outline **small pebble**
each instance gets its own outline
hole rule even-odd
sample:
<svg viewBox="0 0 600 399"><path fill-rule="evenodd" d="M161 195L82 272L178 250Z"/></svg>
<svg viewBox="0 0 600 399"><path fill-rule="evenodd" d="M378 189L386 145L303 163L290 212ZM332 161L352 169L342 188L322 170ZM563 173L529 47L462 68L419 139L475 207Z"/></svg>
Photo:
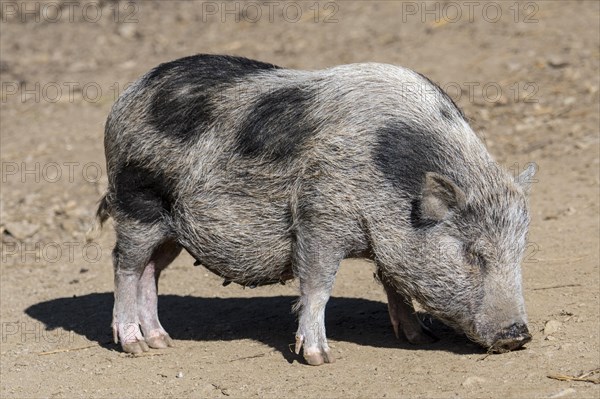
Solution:
<svg viewBox="0 0 600 399"><path fill-rule="evenodd" d="M476 376L470 376L465 379L465 380L461 385L464 387L469 387L481 385L485 383L486 379Z"/></svg>
<svg viewBox="0 0 600 399"><path fill-rule="evenodd" d="M117 29L117 33L121 36L127 39L131 39L138 38L141 36L139 33L135 24L125 23L123 23L119 25Z"/></svg>
<svg viewBox="0 0 600 399"><path fill-rule="evenodd" d="M550 396L548 397L551 398L559 398L574 394L575 392L576 394L576 390L572 388L567 388L563 389L557 393Z"/></svg>
<svg viewBox="0 0 600 399"><path fill-rule="evenodd" d="M7 222L4 226L6 231L18 240L22 241L23 240L35 234L39 230L40 226L37 224L26 221L19 222Z"/></svg>
<svg viewBox="0 0 600 399"><path fill-rule="evenodd" d="M558 69L559 68L563 68L569 65L568 61L558 56L551 56L547 61L547 62L550 67Z"/></svg>
<svg viewBox="0 0 600 399"><path fill-rule="evenodd" d="M544 334L547 335L551 335L557 332L561 328L562 324L562 323L556 320L550 320L546 322L544 329Z"/></svg>
<svg viewBox="0 0 600 399"><path fill-rule="evenodd" d="M184 375L182 371L180 371L176 374L176 378L183 378Z"/></svg>

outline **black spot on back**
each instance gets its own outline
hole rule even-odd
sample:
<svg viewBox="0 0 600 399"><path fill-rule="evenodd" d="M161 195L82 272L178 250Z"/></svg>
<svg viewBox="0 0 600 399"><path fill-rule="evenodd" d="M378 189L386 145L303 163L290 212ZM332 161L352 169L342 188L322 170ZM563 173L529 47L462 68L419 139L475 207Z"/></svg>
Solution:
<svg viewBox="0 0 600 399"><path fill-rule="evenodd" d="M463 112L454 101L441 87L426 76L417 72L417 73L435 88L438 93L445 102L440 108L440 112L443 118L447 120L452 120L452 117L457 115L461 118L467 120Z"/></svg>
<svg viewBox="0 0 600 399"><path fill-rule="evenodd" d="M245 156L254 157L262 156L272 160L280 160L294 155L306 140L316 132L317 124L308 111L315 97L315 92L305 87L285 87L273 91L260 97L255 105L250 109L247 117L242 123L238 132L237 143L237 150Z"/></svg>
<svg viewBox="0 0 600 399"><path fill-rule="evenodd" d="M171 184L170 180L166 178L162 172L158 170L152 170L134 165L125 165L120 168L115 177L115 184L116 198L114 206L121 212L132 218L144 223L156 223L163 219L171 210L171 206L173 202Z"/></svg>
<svg viewBox="0 0 600 399"><path fill-rule="evenodd" d="M267 70L280 68L274 65L240 57L201 54L180 59L159 65L147 74L144 83L152 88L152 98L149 111L152 125L161 133L182 142L186 142L199 135L214 122L215 98L225 86L234 84L245 76Z"/></svg>

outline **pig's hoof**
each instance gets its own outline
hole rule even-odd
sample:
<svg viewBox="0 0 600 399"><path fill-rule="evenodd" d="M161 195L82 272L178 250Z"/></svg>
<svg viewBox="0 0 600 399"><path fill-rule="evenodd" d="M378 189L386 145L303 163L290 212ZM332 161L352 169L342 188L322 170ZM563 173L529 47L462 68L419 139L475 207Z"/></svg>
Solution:
<svg viewBox="0 0 600 399"><path fill-rule="evenodd" d="M156 349L163 349L169 347L173 347L174 345L173 341L167 333L155 334L151 333L149 337L145 339L149 347Z"/></svg>
<svg viewBox="0 0 600 399"><path fill-rule="evenodd" d="M320 350L317 348L310 348L312 349L305 350L303 355L308 364L315 366L321 365L324 363L333 363L335 360L331 353L330 349L326 349Z"/></svg>
<svg viewBox="0 0 600 399"><path fill-rule="evenodd" d="M122 348L125 352L135 354L140 354L149 350L149 348L145 341L141 340L140 341L136 341L132 342L122 343Z"/></svg>

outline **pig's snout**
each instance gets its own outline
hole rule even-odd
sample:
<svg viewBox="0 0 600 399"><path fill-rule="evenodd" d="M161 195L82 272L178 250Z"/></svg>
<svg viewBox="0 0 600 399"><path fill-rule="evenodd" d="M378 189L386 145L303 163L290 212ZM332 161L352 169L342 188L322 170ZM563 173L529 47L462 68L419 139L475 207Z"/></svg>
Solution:
<svg viewBox="0 0 600 399"><path fill-rule="evenodd" d="M532 337L526 325L522 323L516 323L503 330L496 336L493 344L490 349L494 352L503 353L521 348L523 345L531 341Z"/></svg>

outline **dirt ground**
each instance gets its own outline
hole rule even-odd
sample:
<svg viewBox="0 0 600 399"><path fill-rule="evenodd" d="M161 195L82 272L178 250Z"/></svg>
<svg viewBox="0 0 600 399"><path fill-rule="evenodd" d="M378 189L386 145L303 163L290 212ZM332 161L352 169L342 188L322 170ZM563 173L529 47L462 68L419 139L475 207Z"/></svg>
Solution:
<svg viewBox="0 0 600 399"><path fill-rule="evenodd" d="M599 237L599 117L600 5L597 1L467 2L249 2L100 2L1 2L0 60L1 96L1 325L0 396L4 398L41 397L427 397L562 397L599 398L600 385L585 381L550 379L549 375L577 376L600 368ZM375 61L406 66L425 74L444 87L461 106L498 161L516 172L533 160L540 168L531 198L532 221L528 251L523 267L526 303L534 339L524 350L486 357L485 351L436 321L431 326L441 341L421 348L395 339L389 324L383 291L373 278L373 264L357 260L343 262L327 312L327 327L336 363L318 367L307 366L290 350L296 328L290 305L298 291L297 283L249 290L235 285L223 287L220 280L182 254L164 274L160 286L160 317L177 346L136 358L122 353L110 338L113 281L110 252L115 241L110 222L95 244L86 244L84 236L106 182L103 149L103 126L111 104L125 85L158 63L199 52L236 54L294 68L317 69L344 63ZM584 378L598 380L598 373Z"/></svg>

